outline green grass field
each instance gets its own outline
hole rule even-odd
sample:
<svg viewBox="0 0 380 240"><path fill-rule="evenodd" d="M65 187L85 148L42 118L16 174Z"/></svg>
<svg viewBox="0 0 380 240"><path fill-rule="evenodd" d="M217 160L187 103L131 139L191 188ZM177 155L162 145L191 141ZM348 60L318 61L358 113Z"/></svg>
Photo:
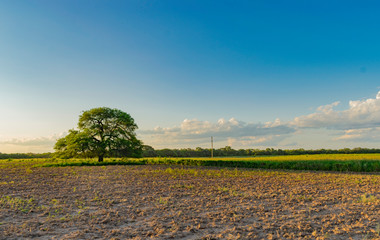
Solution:
<svg viewBox="0 0 380 240"><path fill-rule="evenodd" d="M0 168L5 168L11 161L13 166L18 165L30 165L30 167L53 167L76 166L91 166L114 165L177 165L200 166L231 167L273 169L306 170L350 172L380 172L380 154L323 154L319 155L303 155L281 156L236 157L212 158L152 158L130 159L124 158L120 159L112 158L108 158L103 162L99 163L96 159L28 159L20 160L0 160Z"/></svg>

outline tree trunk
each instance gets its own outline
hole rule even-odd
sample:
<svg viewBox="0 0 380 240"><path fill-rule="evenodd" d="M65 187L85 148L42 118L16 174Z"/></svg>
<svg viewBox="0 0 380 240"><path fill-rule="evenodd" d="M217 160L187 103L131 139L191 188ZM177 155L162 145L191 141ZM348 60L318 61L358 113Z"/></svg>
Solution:
<svg viewBox="0 0 380 240"><path fill-rule="evenodd" d="M103 162L103 158L104 156L103 155L99 155L98 158L98 162Z"/></svg>

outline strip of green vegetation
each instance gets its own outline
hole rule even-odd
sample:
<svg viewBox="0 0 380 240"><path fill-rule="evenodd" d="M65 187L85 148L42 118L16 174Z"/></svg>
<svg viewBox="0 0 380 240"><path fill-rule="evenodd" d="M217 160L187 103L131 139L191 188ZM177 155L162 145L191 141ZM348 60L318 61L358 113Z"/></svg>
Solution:
<svg viewBox="0 0 380 240"><path fill-rule="evenodd" d="M33 165L33 167L56 167L77 166L97 166L116 165L144 165L148 164L141 160L144 160L142 159L107 159L106 158L104 162L98 162L97 160L93 159L88 160L88 159L58 159L51 161L47 161L46 163L42 163Z"/></svg>
<svg viewBox="0 0 380 240"><path fill-rule="evenodd" d="M358 160L336 160L338 159L316 160L311 159L309 160L302 159L292 160L288 155L286 159L276 158L272 157L268 159L262 158L255 159L253 158L247 159L241 158L209 159L171 158L155 158L133 159L107 159L103 162L98 162L95 160L83 160L79 159L61 160L50 161L45 163L33 165L36 167L53 167L76 166L93 166L116 165L177 165L200 166L231 167L236 168L250 168L273 169L304 170L329 171L350 172L380 172L380 160L365 160L358 158Z"/></svg>
<svg viewBox="0 0 380 240"><path fill-rule="evenodd" d="M342 171L365 172L375 172L380 171L380 161L378 160L341 160L240 160L232 159L234 160L226 159L227 160L199 159L196 160L192 159L145 159L146 164L168 164L185 165L206 166L229 167L255 168L270 169L278 169L301 170L310 170L333 171Z"/></svg>
<svg viewBox="0 0 380 240"><path fill-rule="evenodd" d="M254 160L254 161L263 160L267 161L270 160L278 161L289 160L293 161L294 160L350 160L355 160L353 161L362 160L379 160L380 162L380 154L376 153L374 154L316 154L310 155L306 154L302 155L288 155L266 156L244 157L216 157L212 158L214 160ZM193 159L211 159L211 158L190 158Z"/></svg>

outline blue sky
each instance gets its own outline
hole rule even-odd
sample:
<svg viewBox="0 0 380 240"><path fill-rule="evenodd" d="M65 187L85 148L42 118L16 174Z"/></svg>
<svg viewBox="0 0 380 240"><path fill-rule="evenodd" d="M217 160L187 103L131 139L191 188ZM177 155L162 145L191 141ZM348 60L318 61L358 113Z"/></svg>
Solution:
<svg viewBox="0 0 380 240"><path fill-rule="evenodd" d="M377 94L380 90L380 33L378 29L380 21L380 3L373 1L310 1L88 1L6 1L0 1L0 152L40 152L51 151L56 139L75 126L81 111L101 106L118 108L131 114L139 126L138 136L146 143L156 148L209 147L209 136L214 135L216 148L230 145L235 148L308 148L380 147L380 98ZM349 101L359 101L356 105Z"/></svg>

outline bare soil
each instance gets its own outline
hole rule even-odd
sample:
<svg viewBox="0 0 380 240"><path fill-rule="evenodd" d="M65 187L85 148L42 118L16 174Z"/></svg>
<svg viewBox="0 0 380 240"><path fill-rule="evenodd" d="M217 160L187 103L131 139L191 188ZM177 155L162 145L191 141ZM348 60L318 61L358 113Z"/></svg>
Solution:
<svg viewBox="0 0 380 240"><path fill-rule="evenodd" d="M226 169L203 167L142 166L69 167L55 168L35 168L9 165L0 168L0 239L36 238L41 239L380 239L380 174L361 174L314 172L272 171L241 169Z"/></svg>

